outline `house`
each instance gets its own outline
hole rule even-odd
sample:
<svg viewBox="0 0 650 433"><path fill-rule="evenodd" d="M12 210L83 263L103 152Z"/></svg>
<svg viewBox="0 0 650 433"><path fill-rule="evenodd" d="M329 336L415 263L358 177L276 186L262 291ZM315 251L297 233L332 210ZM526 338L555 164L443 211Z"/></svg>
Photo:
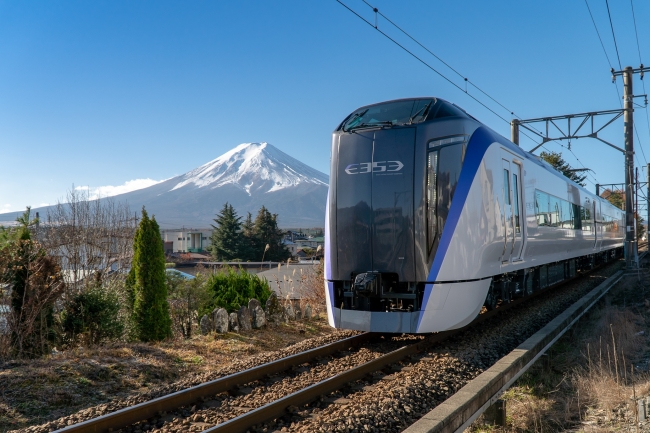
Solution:
<svg viewBox="0 0 650 433"><path fill-rule="evenodd" d="M211 228L196 229L188 228L183 228L179 229L169 229L161 230L161 234L164 244L165 253L199 253L206 252L210 242L210 237L212 232Z"/></svg>

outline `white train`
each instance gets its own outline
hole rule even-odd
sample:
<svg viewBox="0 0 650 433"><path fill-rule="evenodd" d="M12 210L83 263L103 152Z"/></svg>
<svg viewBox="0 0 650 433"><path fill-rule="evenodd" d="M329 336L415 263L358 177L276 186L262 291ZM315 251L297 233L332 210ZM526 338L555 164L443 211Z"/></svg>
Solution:
<svg viewBox="0 0 650 433"><path fill-rule="evenodd" d="M436 332L462 327L474 320L484 305L491 310L499 302L506 302L574 276L579 271L621 255L625 237L623 212L570 180L536 156L526 152L479 122L457 106L436 98L429 97L390 101L363 107L350 114L333 133L330 186L327 206L325 244L325 286L329 322L332 327L379 332L414 333Z"/></svg>

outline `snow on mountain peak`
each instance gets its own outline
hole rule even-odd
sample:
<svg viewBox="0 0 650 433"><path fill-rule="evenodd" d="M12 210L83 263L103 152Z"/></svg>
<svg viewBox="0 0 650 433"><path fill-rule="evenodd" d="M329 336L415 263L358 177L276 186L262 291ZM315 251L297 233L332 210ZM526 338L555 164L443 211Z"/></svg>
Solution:
<svg viewBox="0 0 650 433"><path fill-rule="evenodd" d="M181 181L171 189L175 190L190 185L202 188L206 187L215 188L229 184L240 188L249 195L253 192L269 192L276 191L303 183L321 184L327 186L329 181L328 176L291 157L268 143L243 143L215 159L181 176Z"/></svg>

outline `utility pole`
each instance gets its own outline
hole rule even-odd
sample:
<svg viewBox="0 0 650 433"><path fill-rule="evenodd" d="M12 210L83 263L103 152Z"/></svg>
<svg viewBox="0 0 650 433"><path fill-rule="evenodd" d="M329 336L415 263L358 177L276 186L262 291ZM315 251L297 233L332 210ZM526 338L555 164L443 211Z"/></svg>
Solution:
<svg viewBox="0 0 650 433"><path fill-rule="evenodd" d="M647 189L646 194L647 204L646 235L646 239L650 239L650 232L649 234L650 228L650 162L647 166Z"/></svg>
<svg viewBox="0 0 650 433"><path fill-rule="evenodd" d="M650 71L650 68L644 68L642 64L639 68L635 69L629 66L621 71L617 71L611 70L613 82L619 74L623 76L624 92L624 119L625 155L626 212L626 233L625 250L626 268L631 269L635 267L634 259L636 248L636 240L634 236L634 215L632 211L633 199L633 162L634 152L633 133L634 129L633 120L633 101L634 97L633 88L633 74L639 73L642 80L645 72Z"/></svg>
<svg viewBox="0 0 650 433"><path fill-rule="evenodd" d="M511 122L511 140L514 144L519 145L519 120L514 118Z"/></svg>

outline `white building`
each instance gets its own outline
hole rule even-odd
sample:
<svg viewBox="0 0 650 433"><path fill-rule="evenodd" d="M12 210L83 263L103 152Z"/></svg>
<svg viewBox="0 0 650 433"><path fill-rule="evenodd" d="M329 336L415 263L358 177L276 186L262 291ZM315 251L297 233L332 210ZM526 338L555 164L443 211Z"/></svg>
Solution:
<svg viewBox="0 0 650 433"><path fill-rule="evenodd" d="M207 248L210 244L210 237L212 232L211 228L194 229L190 228L184 228L180 229L169 229L161 230L161 234L164 244L165 253L175 253L179 252L190 253L198 253L207 251Z"/></svg>

